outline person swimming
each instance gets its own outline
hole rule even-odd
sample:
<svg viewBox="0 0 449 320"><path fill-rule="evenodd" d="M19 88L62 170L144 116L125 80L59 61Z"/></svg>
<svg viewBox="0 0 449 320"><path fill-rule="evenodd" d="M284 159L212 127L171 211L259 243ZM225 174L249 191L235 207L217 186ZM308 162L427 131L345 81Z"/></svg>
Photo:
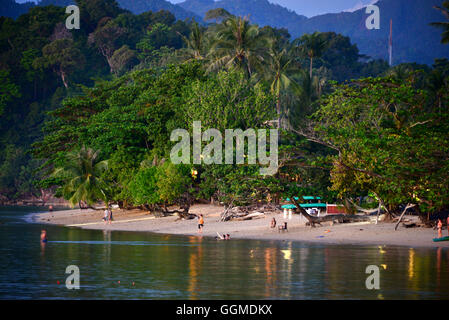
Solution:
<svg viewBox="0 0 449 320"><path fill-rule="evenodd" d="M46 230L42 230L41 233L41 237L40 235L41 242L46 243L48 241L47 236Z"/></svg>

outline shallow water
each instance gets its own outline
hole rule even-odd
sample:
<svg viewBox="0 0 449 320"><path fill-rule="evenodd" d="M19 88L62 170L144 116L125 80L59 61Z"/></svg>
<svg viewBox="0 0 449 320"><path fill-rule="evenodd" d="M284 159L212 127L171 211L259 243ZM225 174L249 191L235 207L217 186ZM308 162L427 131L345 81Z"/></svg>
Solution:
<svg viewBox="0 0 449 320"><path fill-rule="evenodd" d="M39 211L35 208L0 208L0 298L5 299L449 299L449 250L440 248L420 248L337 245L327 245L292 242L245 240L217 241L205 238L164 235L147 233L86 230L33 223L33 214ZM65 285L66 277L65 270L68 265L78 265L80 272L80 290L68 290ZM365 272L367 265L377 265L380 270L380 290L367 290L365 283L368 276ZM41 228L47 229L49 243L41 244L39 240Z"/></svg>

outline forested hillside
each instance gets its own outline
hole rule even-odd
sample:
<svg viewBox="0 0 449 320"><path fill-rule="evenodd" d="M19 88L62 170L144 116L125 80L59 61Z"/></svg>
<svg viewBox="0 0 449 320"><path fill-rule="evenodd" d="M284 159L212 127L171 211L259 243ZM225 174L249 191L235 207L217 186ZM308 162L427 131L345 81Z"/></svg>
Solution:
<svg viewBox="0 0 449 320"><path fill-rule="evenodd" d="M389 67L385 61L367 58L349 37L333 32L315 32L294 37L285 29L258 26L244 17L235 16L224 10L215 10L205 13L216 21L208 25L179 20L169 11L147 12L136 15L120 7L115 0L76 0L81 12L81 29L67 30L65 9L57 6L36 6L16 19L0 17L0 202L33 196L43 199L43 191L51 191L75 204L91 205L98 200L123 206L166 211L168 205L177 204L186 212L195 200L216 200L229 205L242 205L265 201L274 202L291 195L319 194L331 201L344 200L348 203L358 197L380 198L393 216L406 203L414 203L423 213L436 212L448 207L448 186L449 60L443 55L429 66L411 63ZM214 128L222 134L227 129L279 129L279 165L274 175L260 175L258 170L267 163L209 164L173 164L170 159L173 142L169 139L174 129L182 128L191 132L194 121L201 121L204 129ZM440 42L442 30L432 27L436 44ZM445 20L441 13L435 22Z"/></svg>
<svg viewBox="0 0 449 320"><path fill-rule="evenodd" d="M380 7L381 19L381 30L368 30L365 26L365 21L368 16L363 9L352 12L345 12L333 14L326 14L308 18L266 0L222 0L218 1L208 0L187 0L176 5L164 0L118 0L120 6L136 14L148 11L168 10L174 14L177 19L194 19L199 22L203 21L206 12L213 9L223 8L232 14L239 16L248 16L250 21L261 26L269 26L288 29L289 33L295 38L307 33L332 31L350 37L353 43L357 44L362 53L377 59L388 59L388 48L389 26L390 20L393 20L393 42L394 46L393 55L395 64L407 62L425 63L431 65L435 58L443 56L449 56L449 49L436 41L438 37L429 24L440 19L441 15L431 7L442 4L443 0L380 0L376 5ZM27 12L31 4L18 5L12 0L2 0L5 4L1 15L15 17L22 13ZM63 6L74 2L70 0L41 0L40 5L53 4Z"/></svg>

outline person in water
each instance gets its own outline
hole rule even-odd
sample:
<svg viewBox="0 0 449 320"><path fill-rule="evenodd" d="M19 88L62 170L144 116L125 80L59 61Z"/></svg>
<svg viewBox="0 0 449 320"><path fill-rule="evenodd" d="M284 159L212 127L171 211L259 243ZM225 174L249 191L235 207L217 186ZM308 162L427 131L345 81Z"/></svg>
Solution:
<svg viewBox="0 0 449 320"><path fill-rule="evenodd" d="M47 238L46 230L42 230L41 233L41 237L40 235L41 242L46 243L48 241Z"/></svg>
<svg viewBox="0 0 449 320"><path fill-rule="evenodd" d="M441 238L442 238L442 225L443 227L442 220L440 219L438 219L438 225L437 223L438 233L438 237Z"/></svg>
<svg viewBox="0 0 449 320"><path fill-rule="evenodd" d="M197 216L198 218L198 232L201 233L203 232L204 222L203 214L201 214Z"/></svg>

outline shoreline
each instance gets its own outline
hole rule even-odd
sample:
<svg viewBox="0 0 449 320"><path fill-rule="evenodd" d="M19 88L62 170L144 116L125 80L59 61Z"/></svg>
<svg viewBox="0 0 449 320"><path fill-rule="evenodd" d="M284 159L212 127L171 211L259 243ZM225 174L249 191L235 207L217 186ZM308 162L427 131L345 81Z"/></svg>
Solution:
<svg viewBox="0 0 449 320"><path fill-rule="evenodd" d="M221 206L199 204L192 207L190 211L194 214L203 214L205 221L204 229L202 234L197 232L197 219L189 220L178 220L178 216L170 216L157 218L147 212L139 210L113 210L114 220L111 225L102 222L103 210L81 209L64 210L40 213L34 215L34 222L38 223L97 230L144 232L172 235L216 237L217 233L224 234L230 234L231 239L243 239L277 241L286 241L307 242L316 244L343 245L398 246L413 248L449 248L449 241L443 242L432 242L433 238L437 237L437 231L430 228L405 228L401 224L396 232L394 229L395 223L379 222L378 226L371 222L363 222L343 224L324 224L320 227L313 228L305 226L305 219L294 214L291 220L283 220L283 214L267 214L262 218L256 220L219 222L219 216L223 209ZM279 226L284 221L288 223L288 232L279 232L269 228L270 221L274 216ZM414 221L418 217L406 216L408 220ZM447 230L443 230L443 236L447 236Z"/></svg>

